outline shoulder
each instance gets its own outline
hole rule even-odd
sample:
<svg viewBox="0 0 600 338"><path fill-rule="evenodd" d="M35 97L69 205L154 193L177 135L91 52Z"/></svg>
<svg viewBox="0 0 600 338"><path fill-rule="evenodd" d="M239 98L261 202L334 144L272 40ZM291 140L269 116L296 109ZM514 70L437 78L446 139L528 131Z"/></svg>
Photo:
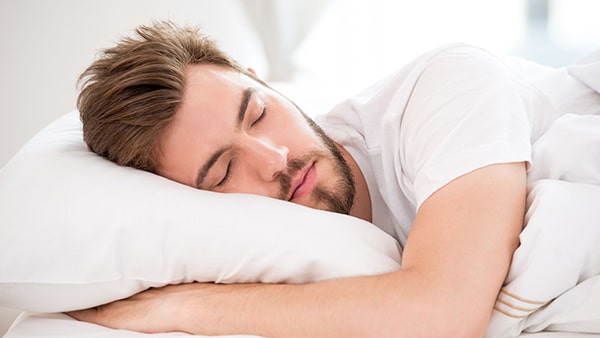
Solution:
<svg viewBox="0 0 600 338"><path fill-rule="evenodd" d="M430 62L437 61L449 58L484 60L492 60L498 62L499 58L491 52L481 47L466 43L449 43L438 47L429 51L422 56L430 61Z"/></svg>
<svg viewBox="0 0 600 338"><path fill-rule="evenodd" d="M476 78L481 79L492 77L500 79L503 78L508 79L514 76L513 72L505 63L502 58L482 48L473 45L462 43L454 43L445 45L431 51L425 55L420 73L435 77L437 81L448 79L449 80Z"/></svg>

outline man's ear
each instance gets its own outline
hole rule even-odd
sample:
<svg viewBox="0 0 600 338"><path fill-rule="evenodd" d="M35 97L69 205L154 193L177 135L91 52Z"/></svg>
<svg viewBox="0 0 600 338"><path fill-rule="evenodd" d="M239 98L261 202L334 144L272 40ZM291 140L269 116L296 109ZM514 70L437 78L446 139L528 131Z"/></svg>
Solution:
<svg viewBox="0 0 600 338"><path fill-rule="evenodd" d="M248 67L247 70L254 75L257 76L257 74L255 70L251 67Z"/></svg>

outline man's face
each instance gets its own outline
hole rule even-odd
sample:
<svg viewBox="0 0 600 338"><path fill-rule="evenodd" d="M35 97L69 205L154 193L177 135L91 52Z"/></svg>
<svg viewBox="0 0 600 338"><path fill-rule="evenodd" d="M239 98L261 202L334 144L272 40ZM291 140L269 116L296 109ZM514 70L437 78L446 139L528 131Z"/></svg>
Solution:
<svg viewBox="0 0 600 338"><path fill-rule="evenodd" d="M221 192L250 193L286 200L314 208L349 214L354 201L354 184L351 171L333 142L311 120L307 118L287 99L243 74L213 65L194 65L187 68L183 103L161 141L161 156L159 160L159 174L184 184L206 190Z"/></svg>

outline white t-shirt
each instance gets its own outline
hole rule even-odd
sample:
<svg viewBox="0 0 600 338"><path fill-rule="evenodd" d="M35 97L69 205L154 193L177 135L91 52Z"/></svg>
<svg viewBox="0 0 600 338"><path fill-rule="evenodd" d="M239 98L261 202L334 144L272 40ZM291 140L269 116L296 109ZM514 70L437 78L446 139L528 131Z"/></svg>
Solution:
<svg viewBox="0 0 600 338"><path fill-rule="evenodd" d="M555 119L568 112L586 114L600 107L600 96L567 74L564 69L552 69L515 59L500 59L479 48L462 44L454 44L430 51L361 93L339 104L330 113L318 117L318 122L329 135L353 156L365 176L371 197L373 209L373 223L394 237L404 246L419 206L434 192L452 180L478 168L497 163L526 162L531 166L531 146L549 127ZM577 106L583 100L585 104Z"/></svg>

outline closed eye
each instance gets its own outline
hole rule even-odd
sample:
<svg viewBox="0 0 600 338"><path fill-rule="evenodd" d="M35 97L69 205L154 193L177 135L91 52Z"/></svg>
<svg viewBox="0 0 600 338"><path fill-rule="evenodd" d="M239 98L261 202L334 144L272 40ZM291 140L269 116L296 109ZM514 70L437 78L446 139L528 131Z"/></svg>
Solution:
<svg viewBox="0 0 600 338"><path fill-rule="evenodd" d="M262 111L259 117L251 123L250 127L256 126L255 125L263 120L267 114L267 107L265 106Z"/></svg>
<svg viewBox="0 0 600 338"><path fill-rule="evenodd" d="M233 159L227 163L225 174L221 180L216 184L216 187L220 187L225 185L229 180L231 178L232 172Z"/></svg>

